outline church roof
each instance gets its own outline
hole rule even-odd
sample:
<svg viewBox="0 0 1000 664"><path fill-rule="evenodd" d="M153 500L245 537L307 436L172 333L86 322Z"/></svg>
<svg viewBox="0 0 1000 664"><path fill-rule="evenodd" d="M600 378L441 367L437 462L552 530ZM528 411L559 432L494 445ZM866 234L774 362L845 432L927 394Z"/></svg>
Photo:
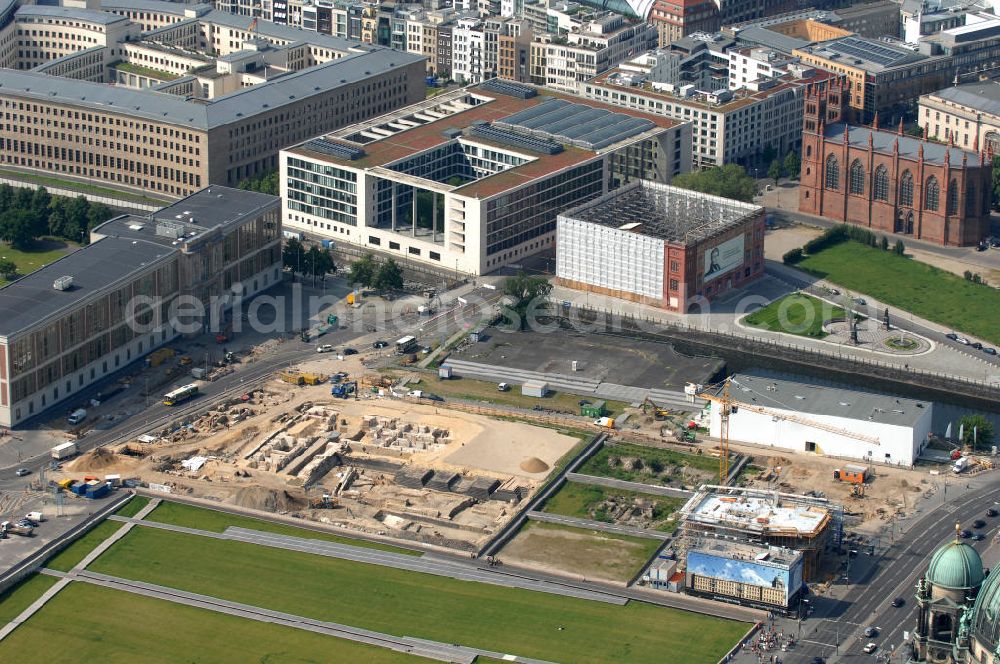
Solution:
<svg viewBox="0 0 1000 664"><path fill-rule="evenodd" d="M932 557L926 576L927 582L935 586L953 590L978 588L982 583L985 575L982 561L977 551L971 546L963 542L955 540L939 548Z"/></svg>
<svg viewBox="0 0 1000 664"><path fill-rule="evenodd" d="M874 130L870 127L849 125L842 123L825 125L824 136L827 143L842 144L844 139L846 126L850 146L859 149L868 149L869 136L872 136L873 151L891 154L898 139L900 158L918 160L920 147L923 147L924 162L943 164L946 153L950 153L950 163L953 168L961 168L963 156L968 157L968 164L979 166L979 153L935 142L926 141L910 136L888 131Z"/></svg>

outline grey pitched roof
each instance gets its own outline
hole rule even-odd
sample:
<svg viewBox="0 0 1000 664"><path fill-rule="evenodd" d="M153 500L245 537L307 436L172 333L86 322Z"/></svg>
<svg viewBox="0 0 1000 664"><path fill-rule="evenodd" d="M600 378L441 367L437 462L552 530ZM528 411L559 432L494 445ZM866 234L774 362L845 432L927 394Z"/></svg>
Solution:
<svg viewBox="0 0 1000 664"><path fill-rule="evenodd" d="M950 163L953 168L961 168L963 156L968 156L969 165L979 166L979 153L948 146L937 142L923 141L914 137L881 130L873 131L869 126L849 126L849 145L859 149L867 149L870 134L872 136L873 148L877 152L892 153L897 139L899 144L899 156L917 161L921 144L924 151L924 162L943 164L946 153L950 152ZM836 123L825 127L825 141L832 143L843 143L846 124Z"/></svg>
<svg viewBox="0 0 1000 664"><path fill-rule="evenodd" d="M944 99L960 105L967 106L981 112L1000 116L1000 83L989 81L982 81L945 88L928 96Z"/></svg>
<svg viewBox="0 0 1000 664"><path fill-rule="evenodd" d="M24 71L0 69L0 95L8 93L27 98L51 100L99 110L112 110L147 119L204 130L243 120L265 110L271 109L365 79L372 75L423 60L422 56L379 47L370 51L355 54L283 76L270 82L254 86L208 101L187 101L178 96L146 90L136 90Z"/></svg>
<svg viewBox="0 0 1000 664"><path fill-rule="evenodd" d="M807 418L809 414L840 417L900 426L914 426L932 407L932 403L878 393L744 374L732 376L730 398L734 402L774 409L800 412ZM720 383L717 392L721 395L722 387Z"/></svg>
<svg viewBox="0 0 1000 664"><path fill-rule="evenodd" d="M48 265L0 289L0 336L10 336L52 317L135 273L177 250L153 243L115 238L105 238L71 253ZM60 291L53 288L54 281L61 276L73 276L74 282L72 289Z"/></svg>
<svg viewBox="0 0 1000 664"><path fill-rule="evenodd" d="M57 17L68 19L74 19L95 24L106 25L128 21L126 17L107 12L68 7L43 5L23 5L16 12L17 16Z"/></svg>
<svg viewBox="0 0 1000 664"><path fill-rule="evenodd" d="M188 4L181 2L172 2L160 0L102 0L101 7L108 12L117 9L140 10L152 12L168 13L183 16L187 10L195 11L202 7L206 10L211 9L211 4Z"/></svg>

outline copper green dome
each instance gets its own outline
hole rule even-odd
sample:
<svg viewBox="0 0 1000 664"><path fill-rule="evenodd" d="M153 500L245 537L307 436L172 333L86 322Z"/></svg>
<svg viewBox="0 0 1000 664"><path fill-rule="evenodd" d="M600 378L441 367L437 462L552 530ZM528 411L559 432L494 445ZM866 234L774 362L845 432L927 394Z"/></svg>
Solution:
<svg viewBox="0 0 1000 664"><path fill-rule="evenodd" d="M931 560L925 579L933 586L953 590L979 588L985 576L983 564L979 554L973 547L960 541L956 540L944 545L935 552Z"/></svg>
<svg viewBox="0 0 1000 664"><path fill-rule="evenodd" d="M1000 574L990 574L981 588L972 611L971 623L973 634L978 641L991 652L995 652L1000 639Z"/></svg>

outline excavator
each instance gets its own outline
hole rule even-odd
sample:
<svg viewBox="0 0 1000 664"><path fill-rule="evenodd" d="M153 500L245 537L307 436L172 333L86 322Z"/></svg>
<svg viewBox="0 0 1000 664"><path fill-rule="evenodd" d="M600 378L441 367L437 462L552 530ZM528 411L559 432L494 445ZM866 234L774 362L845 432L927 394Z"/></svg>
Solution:
<svg viewBox="0 0 1000 664"><path fill-rule="evenodd" d="M668 418L672 413L669 409L663 408L658 405L647 396L642 403L642 413L647 416L651 411L656 421L662 421Z"/></svg>

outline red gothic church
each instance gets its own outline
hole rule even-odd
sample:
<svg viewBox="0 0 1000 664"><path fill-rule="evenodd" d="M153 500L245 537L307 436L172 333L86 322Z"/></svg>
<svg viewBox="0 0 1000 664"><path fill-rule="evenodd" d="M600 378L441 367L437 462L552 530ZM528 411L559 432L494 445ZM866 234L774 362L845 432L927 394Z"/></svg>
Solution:
<svg viewBox="0 0 1000 664"><path fill-rule="evenodd" d="M866 227L874 231L903 234L945 245L973 245L989 236L989 215L991 199L991 158L985 154L921 140L901 133L877 129L877 113L873 127L851 126L842 121L846 94L843 89L833 85L829 90L810 91L805 102L799 211Z"/></svg>

